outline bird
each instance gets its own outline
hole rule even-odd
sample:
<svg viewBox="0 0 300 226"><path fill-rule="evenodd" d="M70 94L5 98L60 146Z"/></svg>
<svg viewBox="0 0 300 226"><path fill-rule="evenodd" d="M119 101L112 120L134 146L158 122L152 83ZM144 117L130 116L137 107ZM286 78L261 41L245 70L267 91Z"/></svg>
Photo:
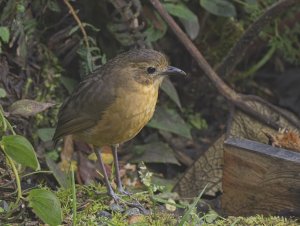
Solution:
<svg viewBox="0 0 300 226"><path fill-rule="evenodd" d="M113 58L89 75L82 81L79 84L65 101L59 110L57 126L53 138L55 144L60 139L67 135L72 135L73 139L85 142L94 146L94 150L104 177L104 182L107 188L107 192L114 200L118 200L118 196L111 187L101 155L101 147L106 146L111 146L113 155L117 188L119 193L128 194L124 189L120 178L118 157L117 153L119 145L135 137L153 116L158 97L159 87L165 77L169 75L186 75L185 71L169 65L169 61L165 54L152 49L134 49L120 54Z"/></svg>

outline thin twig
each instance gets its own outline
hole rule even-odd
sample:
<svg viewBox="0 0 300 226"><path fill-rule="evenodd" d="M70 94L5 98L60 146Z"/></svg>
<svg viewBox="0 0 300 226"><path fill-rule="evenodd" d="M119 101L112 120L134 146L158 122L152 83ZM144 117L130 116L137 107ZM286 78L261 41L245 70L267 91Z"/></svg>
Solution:
<svg viewBox="0 0 300 226"><path fill-rule="evenodd" d="M70 12L77 23L83 35L84 40L86 44L86 48L88 49L90 48L88 40L88 36L85 30L84 26L81 21L79 17L77 15L74 9L70 3L69 4L69 0L64 0L64 2L67 6Z"/></svg>

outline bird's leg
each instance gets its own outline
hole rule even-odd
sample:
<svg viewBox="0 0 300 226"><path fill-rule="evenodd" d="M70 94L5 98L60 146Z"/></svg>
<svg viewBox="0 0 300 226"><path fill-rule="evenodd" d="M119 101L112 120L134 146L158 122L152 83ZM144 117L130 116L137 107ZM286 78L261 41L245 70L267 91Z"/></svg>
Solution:
<svg viewBox="0 0 300 226"><path fill-rule="evenodd" d="M112 197L116 202L119 201L120 198L116 195L111 186L109 182L109 181L105 167L100 153L101 151L99 149L95 149L95 153L100 164L100 167L102 172L104 176L105 184L107 188L107 191L108 195Z"/></svg>
<svg viewBox="0 0 300 226"><path fill-rule="evenodd" d="M115 168L116 174L116 178L118 190L121 193L127 195L131 195L131 193L125 190L124 189L122 185L122 184L119 171L119 164L118 159L117 152L119 145L117 144L118 145L113 145L112 152L113 150L113 155ZM143 214L147 213L146 209L136 200L136 203L125 202L129 206L138 208Z"/></svg>
<svg viewBox="0 0 300 226"><path fill-rule="evenodd" d="M112 152L113 150L113 156L115 169L116 179L118 190L121 193L126 195L130 195L130 193L124 190L120 176L119 168L119 164L117 152L119 145L117 144L118 145L113 145Z"/></svg>

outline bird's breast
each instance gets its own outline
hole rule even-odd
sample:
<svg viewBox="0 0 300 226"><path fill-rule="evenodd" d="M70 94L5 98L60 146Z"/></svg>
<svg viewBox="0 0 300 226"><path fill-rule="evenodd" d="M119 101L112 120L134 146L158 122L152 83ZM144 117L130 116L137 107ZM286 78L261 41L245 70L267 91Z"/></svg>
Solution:
<svg viewBox="0 0 300 226"><path fill-rule="evenodd" d="M92 144L99 146L117 144L122 143L131 139L146 125L153 115L158 95L158 88L145 86L147 87L138 87L139 89L120 88L117 93L117 97L111 106L109 106L95 126L79 136L86 136L85 141Z"/></svg>

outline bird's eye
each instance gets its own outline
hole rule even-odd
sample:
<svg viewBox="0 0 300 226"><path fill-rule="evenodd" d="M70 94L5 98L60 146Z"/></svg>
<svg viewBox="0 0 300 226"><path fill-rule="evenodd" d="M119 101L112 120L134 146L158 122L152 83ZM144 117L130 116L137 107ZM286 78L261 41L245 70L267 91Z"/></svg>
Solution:
<svg viewBox="0 0 300 226"><path fill-rule="evenodd" d="M152 74L156 72L156 69L153 67L148 67L147 70L148 74Z"/></svg>

